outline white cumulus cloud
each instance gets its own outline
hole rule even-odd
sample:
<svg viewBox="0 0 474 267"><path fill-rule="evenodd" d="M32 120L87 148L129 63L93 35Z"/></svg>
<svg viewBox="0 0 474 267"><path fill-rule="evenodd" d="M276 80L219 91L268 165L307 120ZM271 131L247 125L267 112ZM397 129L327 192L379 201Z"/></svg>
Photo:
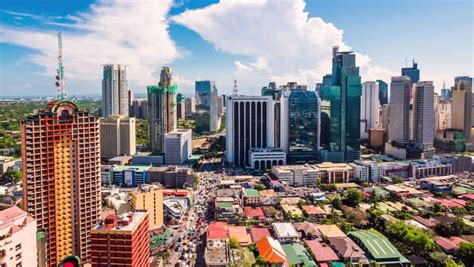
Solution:
<svg viewBox="0 0 474 267"><path fill-rule="evenodd" d="M174 3L170 0L115 1L108 0L101 0L91 6L87 12L62 17L62 21L56 22L50 18L43 18L33 15L10 12L12 14L38 19L42 26L53 25L61 25L63 30L63 56L66 75L66 86L69 93L74 93L77 87L89 93L98 93L101 86L101 64L118 63L128 65L128 78L132 89L140 88L147 84L156 83L156 79L152 76L157 74L161 66L170 62L186 53L178 48L169 35L168 28L167 14ZM53 76L56 68L57 44L56 31L44 29L48 27L29 28L0 25L0 42L23 46L35 50L28 59L35 64L45 68L41 74ZM69 23L64 23L65 17Z"/></svg>
<svg viewBox="0 0 474 267"><path fill-rule="evenodd" d="M311 17L304 11L306 3L302 0L220 0L219 3L195 10L188 10L173 17L172 20L196 32L204 39L220 50L228 53L250 57L249 62L235 61L235 74L240 84L250 82L254 85L254 90L259 90L255 86L255 81L265 85L269 80L275 80L281 84L290 81L297 81L312 87L326 74L331 71L331 47L337 45L344 51L352 48L344 43L342 30L318 17ZM393 73L384 68L371 65L369 56L357 54L357 62L360 67L363 80L386 79Z"/></svg>

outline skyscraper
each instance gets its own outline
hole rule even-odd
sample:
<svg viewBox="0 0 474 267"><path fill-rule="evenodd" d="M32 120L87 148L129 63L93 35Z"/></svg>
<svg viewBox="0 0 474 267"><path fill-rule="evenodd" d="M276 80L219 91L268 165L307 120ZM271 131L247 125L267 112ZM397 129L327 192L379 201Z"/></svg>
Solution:
<svg viewBox="0 0 474 267"><path fill-rule="evenodd" d="M404 144L408 143L410 139L410 99L411 85L410 78L406 76L400 76L396 77L392 77L390 88L389 121L389 140Z"/></svg>
<svg viewBox="0 0 474 267"><path fill-rule="evenodd" d="M128 82L126 76L126 65L116 64L108 64L103 66L102 94L102 114L104 117L112 115L122 115L129 116L129 97Z"/></svg>
<svg viewBox="0 0 474 267"><path fill-rule="evenodd" d="M124 116L116 115L111 116L100 119L100 136L102 137L100 141L101 145L101 158L109 159L118 156L129 155L134 155L136 152L136 127L135 129L136 119Z"/></svg>
<svg viewBox="0 0 474 267"><path fill-rule="evenodd" d="M273 100L279 100L281 96L282 90L279 88L277 86L275 82L270 82L268 86L264 86L261 90L261 95L264 96L272 96Z"/></svg>
<svg viewBox="0 0 474 267"><path fill-rule="evenodd" d="M244 166L248 164L248 156L250 148L264 148L273 147L273 105L271 96L237 96L227 96L226 121L226 160L233 165L240 166Z"/></svg>
<svg viewBox="0 0 474 267"><path fill-rule="evenodd" d="M414 140L415 146L423 151L425 151L433 148L434 134L435 117L434 110L434 87L432 81L422 81L416 83L414 87L413 101L414 133Z"/></svg>
<svg viewBox="0 0 474 267"><path fill-rule="evenodd" d="M472 78L464 76L462 77L456 77L454 90L452 90L452 110L451 114L452 116L451 127L455 129L462 130L467 143L471 142L472 109Z"/></svg>
<svg viewBox="0 0 474 267"><path fill-rule="evenodd" d="M359 69L356 65L356 57L354 53L350 52L339 52L337 47L333 47L333 57L332 78L331 85L324 85L321 89L321 143L324 148L321 152L324 161L341 162L353 161L359 159L360 153L360 107L361 85L361 79L359 75Z"/></svg>
<svg viewBox="0 0 474 267"><path fill-rule="evenodd" d="M74 255L80 257L83 262L88 262L90 258L90 231L100 221L101 198L99 124L97 119L86 112L81 111L74 103L64 100L60 101L54 100L48 104L46 108L27 118L21 122L22 144L23 192L24 209L37 220L38 229L44 229L46 233L48 266L55 266L67 256Z"/></svg>
<svg viewBox="0 0 474 267"><path fill-rule="evenodd" d="M172 72L170 68L166 66L162 68L160 75L160 81L158 86L147 86L148 96L148 108L149 130L149 144L150 150L154 153L164 153L164 140L165 134L176 129L177 125L176 96L177 86L172 83Z"/></svg>
<svg viewBox="0 0 474 267"><path fill-rule="evenodd" d="M368 139L369 137L369 130L374 129L378 127L379 117L379 93L378 82L368 81L370 82L364 82L362 88L362 93L360 106L361 112L360 123L361 121L360 130L360 134L361 138Z"/></svg>
<svg viewBox="0 0 474 267"><path fill-rule="evenodd" d="M417 83L420 79L420 71L418 68L418 66L413 59L412 67L406 67L401 69L401 76L405 76L409 77L412 84Z"/></svg>
<svg viewBox="0 0 474 267"><path fill-rule="evenodd" d="M293 163L299 163L316 162L319 158L320 134L320 99L314 91L292 91L287 101L288 105L285 109L288 113L288 122L284 128L286 128L288 132L288 147L287 151L288 158L288 162Z"/></svg>
<svg viewBox="0 0 474 267"><path fill-rule="evenodd" d="M384 104L388 104L388 84L382 80L378 80L376 81L379 89L379 98L380 106L383 106Z"/></svg>
<svg viewBox="0 0 474 267"><path fill-rule="evenodd" d="M220 118L219 109L218 92L217 88L213 82L212 84L211 93L209 101L210 112L209 116L210 120L209 125L210 132L216 132L219 130L220 126Z"/></svg>
<svg viewBox="0 0 474 267"><path fill-rule="evenodd" d="M192 114L196 111L196 99L195 97L185 98L185 110L186 116L190 116Z"/></svg>
<svg viewBox="0 0 474 267"><path fill-rule="evenodd" d="M145 184L138 187L130 193L131 199L131 208L134 210L144 210L148 211L149 217L149 230L156 229L162 227L164 222L163 201L163 191L160 185L147 185Z"/></svg>
<svg viewBox="0 0 474 267"><path fill-rule="evenodd" d="M185 105L185 98L181 95L183 94L177 94L177 102L176 106L177 112L177 119L179 120L183 120L186 118Z"/></svg>
<svg viewBox="0 0 474 267"><path fill-rule="evenodd" d="M196 81L195 84L195 94L197 105L201 105L205 107L210 108L211 98L212 89L215 87L215 81L204 80L202 81Z"/></svg>

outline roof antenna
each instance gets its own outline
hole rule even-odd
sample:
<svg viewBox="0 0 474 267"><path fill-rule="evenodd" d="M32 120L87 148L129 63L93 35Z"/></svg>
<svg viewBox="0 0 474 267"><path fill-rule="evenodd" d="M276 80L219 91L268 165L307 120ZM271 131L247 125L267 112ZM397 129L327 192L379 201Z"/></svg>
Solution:
<svg viewBox="0 0 474 267"><path fill-rule="evenodd" d="M233 94L233 96L237 96L238 94L238 90L237 81L238 80L234 79Z"/></svg>
<svg viewBox="0 0 474 267"><path fill-rule="evenodd" d="M407 62L407 58L405 58L405 63L407 69L408 67Z"/></svg>
<svg viewBox="0 0 474 267"><path fill-rule="evenodd" d="M67 95L65 91L64 84L64 71L62 59L62 33L58 31L58 58L57 56L58 61L58 65L56 79L55 86L56 84L57 92L58 96L56 97L60 100L66 99Z"/></svg>

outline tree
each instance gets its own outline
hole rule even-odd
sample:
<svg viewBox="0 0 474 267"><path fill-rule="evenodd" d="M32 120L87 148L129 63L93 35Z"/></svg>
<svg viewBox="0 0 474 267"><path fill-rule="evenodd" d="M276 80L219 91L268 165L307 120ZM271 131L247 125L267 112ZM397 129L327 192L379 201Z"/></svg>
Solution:
<svg viewBox="0 0 474 267"><path fill-rule="evenodd" d="M457 236L462 235L465 231L466 233L466 226L462 220L463 219L458 217L453 223L449 224L443 222L438 224L435 228L435 231L440 235L446 237Z"/></svg>
<svg viewBox="0 0 474 267"><path fill-rule="evenodd" d="M229 244L232 249L235 249L240 248L240 243L238 239L234 237L231 237L229 240Z"/></svg>
<svg viewBox="0 0 474 267"><path fill-rule="evenodd" d="M469 243L463 242L459 244L459 250L457 251L457 255L460 260L466 265L472 264L474 261L474 243Z"/></svg>
<svg viewBox="0 0 474 267"><path fill-rule="evenodd" d="M266 188L264 184L260 183L258 183L255 185L255 189L259 191L264 190Z"/></svg>
<svg viewBox="0 0 474 267"><path fill-rule="evenodd" d="M254 254L255 255L258 251L257 247L255 242L252 242L248 247L249 251L253 252Z"/></svg>
<svg viewBox="0 0 474 267"><path fill-rule="evenodd" d="M266 260L260 255L256 258L256 264L259 266L264 266L266 264Z"/></svg>
<svg viewBox="0 0 474 267"><path fill-rule="evenodd" d="M1 177L3 183L9 183L7 182L15 183L20 182L22 179L22 174L20 171L14 170L8 170L3 174L2 179Z"/></svg>
<svg viewBox="0 0 474 267"><path fill-rule="evenodd" d="M422 255L426 255L435 250L436 246L434 241L431 239L427 233L414 227L407 225L402 222L398 222L394 223L389 223L384 232L390 237L398 242L403 245L404 250L411 254Z"/></svg>
<svg viewBox="0 0 474 267"><path fill-rule="evenodd" d="M444 266L445 267L464 267L465 265L461 263L459 265L456 261L455 262L453 258L450 257L448 258L443 262Z"/></svg>
<svg viewBox="0 0 474 267"><path fill-rule="evenodd" d="M337 209L341 209L342 205L342 202L340 198L339 197L335 197L332 201L331 203L334 208Z"/></svg>
<svg viewBox="0 0 474 267"><path fill-rule="evenodd" d="M355 189L349 189L347 191L343 201L346 204L352 207L357 207L362 200L362 193L359 191Z"/></svg>
<svg viewBox="0 0 474 267"><path fill-rule="evenodd" d="M398 177L393 178L393 183L395 184L399 184L403 182L403 179L402 178L397 176Z"/></svg>

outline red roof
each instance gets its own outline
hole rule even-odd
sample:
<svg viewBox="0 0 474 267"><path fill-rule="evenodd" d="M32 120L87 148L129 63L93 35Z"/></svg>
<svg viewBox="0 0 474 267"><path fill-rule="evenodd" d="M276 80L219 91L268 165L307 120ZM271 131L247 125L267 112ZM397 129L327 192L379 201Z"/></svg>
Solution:
<svg viewBox="0 0 474 267"><path fill-rule="evenodd" d="M457 244L449 239L444 237L437 237L436 236L435 241L443 250L448 251L457 250L458 248Z"/></svg>
<svg viewBox="0 0 474 267"><path fill-rule="evenodd" d="M466 193L468 194L464 194L459 197L462 199L464 199L474 201L474 194L470 193Z"/></svg>
<svg viewBox="0 0 474 267"><path fill-rule="evenodd" d="M244 207L244 212L246 217L249 218L257 218L261 220L265 219L265 216L263 210L259 207L254 208L245 206L247 207Z"/></svg>
<svg viewBox="0 0 474 267"><path fill-rule="evenodd" d="M418 222L427 227L429 227L431 228L436 226L437 224L437 223L431 220L424 218L420 216L416 215L417 216L413 216L413 219Z"/></svg>
<svg viewBox="0 0 474 267"><path fill-rule="evenodd" d="M163 191L163 194L166 195L182 196L187 196L189 192L185 191Z"/></svg>
<svg viewBox="0 0 474 267"><path fill-rule="evenodd" d="M318 240L306 240L305 242L308 247L314 256L316 261L319 262L328 262L337 261L340 259L339 258L336 254L333 249L325 244L320 243Z"/></svg>
<svg viewBox="0 0 474 267"><path fill-rule="evenodd" d="M321 208L317 206L307 205L303 205L302 208L308 215L325 215L328 213L322 209Z"/></svg>
<svg viewBox="0 0 474 267"><path fill-rule="evenodd" d="M448 199L440 198L433 198L433 201L437 202L446 207L462 207L464 206L460 204L455 202Z"/></svg>
<svg viewBox="0 0 474 267"><path fill-rule="evenodd" d="M209 223L207 237L209 239L225 239L229 238L228 227L227 223L223 222L212 222L210 225Z"/></svg>
<svg viewBox="0 0 474 267"><path fill-rule="evenodd" d="M269 228L257 227L252 227L250 230L251 236L253 241L256 242L262 238L263 237L267 236L271 236L270 231L267 229Z"/></svg>

